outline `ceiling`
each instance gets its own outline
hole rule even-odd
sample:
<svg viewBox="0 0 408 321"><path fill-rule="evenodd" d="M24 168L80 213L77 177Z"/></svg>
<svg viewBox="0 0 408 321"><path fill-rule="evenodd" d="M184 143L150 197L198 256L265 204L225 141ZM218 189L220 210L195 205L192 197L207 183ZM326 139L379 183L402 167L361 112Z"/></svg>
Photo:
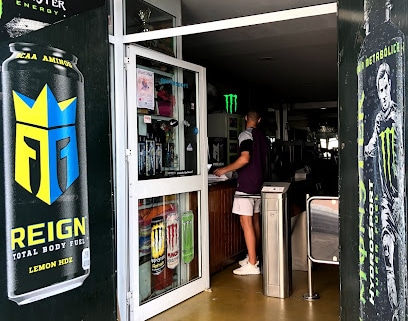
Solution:
<svg viewBox="0 0 408 321"><path fill-rule="evenodd" d="M329 14L312 17L302 18L247 27L183 36L183 59L206 67L209 78L213 74L222 75L247 84L252 87L260 86L268 89L268 93L276 102L294 104L294 109L314 109L322 107L328 107L325 112L338 108L336 104L324 105L326 101L337 102L337 14ZM183 25L187 25L265 13L329 3L334 1L310 0L205 0L181 0ZM324 102L314 104L309 102Z"/></svg>

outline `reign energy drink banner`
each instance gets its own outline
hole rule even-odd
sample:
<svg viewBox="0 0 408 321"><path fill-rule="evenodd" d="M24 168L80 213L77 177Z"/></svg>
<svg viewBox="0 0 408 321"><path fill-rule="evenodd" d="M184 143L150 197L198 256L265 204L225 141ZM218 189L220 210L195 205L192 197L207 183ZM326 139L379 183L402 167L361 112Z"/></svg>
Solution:
<svg viewBox="0 0 408 321"><path fill-rule="evenodd" d="M8 294L10 299L20 304L25 304L80 286L90 271L90 251L86 161L84 82L82 75L76 66L77 58L57 48L43 47L30 43L10 43L11 56L2 64L2 77L4 138L6 223L7 249ZM38 215L27 215L30 211Z"/></svg>
<svg viewBox="0 0 408 321"><path fill-rule="evenodd" d="M1 104L2 148L1 168L3 177L0 191L3 196L3 209L0 221L0 236L4 245L0 250L0 265L3 272L0 276L0 310L4 319L17 321L28 320L115 320L113 232L111 178L110 121L108 84L107 13L103 6L71 17L67 16L58 22L3 42L0 46L1 79L2 97ZM22 17L36 6L38 15L48 12L37 8L56 5L59 1L25 1L3 2L2 20L12 5L31 4L19 12L14 9L14 15ZM73 2L60 2L60 6L68 10Z"/></svg>
<svg viewBox="0 0 408 321"><path fill-rule="evenodd" d="M407 269L405 175L405 89L405 36L390 20L391 5L387 0L385 7L376 8L367 1L365 5L366 29L367 33L357 61L358 91L358 159L359 193L359 258L360 320L406 320L407 288ZM385 19L378 18L384 16L379 13L385 11Z"/></svg>

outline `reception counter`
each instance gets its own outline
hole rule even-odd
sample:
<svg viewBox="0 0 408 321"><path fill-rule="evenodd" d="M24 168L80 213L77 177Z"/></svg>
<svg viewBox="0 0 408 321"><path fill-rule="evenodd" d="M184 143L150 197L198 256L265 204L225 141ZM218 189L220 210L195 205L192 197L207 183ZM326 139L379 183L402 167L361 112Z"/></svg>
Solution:
<svg viewBox="0 0 408 321"><path fill-rule="evenodd" d="M246 252L246 246L238 215L232 214L232 206L236 185L236 180L230 180L209 185L209 231L210 273L214 274L229 265L244 257ZM296 195L291 195L291 200L288 204L292 228L292 244L291 248L292 260L292 270L307 271L307 242L306 213L303 209L303 206L299 206L293 200ZM301 194L298 198L302 198Z"/></svg>
<svg viewBox="0 0 408 321"><path fill-rule="evenodd" d="M244 238L240 224L239 216L232 214L232 207L234 192L235 194L236 180L217 183L209 186L209 193L208 197L209 207L210 250L209 248L210 255L209 259L210 267L210 273L213 274L241 258L245 255L246 247Z"/></svg>

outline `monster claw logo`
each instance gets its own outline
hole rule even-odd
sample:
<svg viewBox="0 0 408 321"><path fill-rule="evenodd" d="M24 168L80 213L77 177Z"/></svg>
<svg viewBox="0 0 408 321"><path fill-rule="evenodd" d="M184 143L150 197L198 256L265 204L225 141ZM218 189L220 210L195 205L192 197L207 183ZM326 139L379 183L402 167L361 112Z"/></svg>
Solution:
<svg viewBox="0 0 408 321"><path fill-rule="evenodd" d="M158 258L164 254L165 246L164 242L165 238L165 234L164 236L165 231L164 222L160 222L160 223L155 225L152 227L151 240L152 247L151 248L152 253L151 254L152 258L158 259L156 258Z"/></svg>
<svg viewBox="0 0 408 321"><path fill-rule="evenodd" d="M15 173L15 181L25 189L50 206L79 176L78 152L75 126L77 97L72 98L58 103L49 86L45 85L35 101L13 90L13 97L16 119Z"/></svg>
<svg viewBox="0 0 408 321"><path fill-rule="evenodd" d="M151 229L151 270L153 275L157 275L161 273L164 269L166 264L165 257L165 224L162 217L157 217L152 220Z"/></svg>
<svg viewBox="0 0 408 321"><path fill-rule="evenodd" d="M394 147L395 135L395 131L394 127L385 129L380 135L381 141L381 146L383 161L382 159L383 164L384 176L387 179L392 183L394 174L395 166L394 168L395 160L395 151Z"/></svg>
<svg viewBox="0 0 408 321"><path fill-rule="evenodd" d="M237 111L237 95L235 94L226 94L225 96L224 94L225 100L225 104L227 113L232 113Z"/></svg>

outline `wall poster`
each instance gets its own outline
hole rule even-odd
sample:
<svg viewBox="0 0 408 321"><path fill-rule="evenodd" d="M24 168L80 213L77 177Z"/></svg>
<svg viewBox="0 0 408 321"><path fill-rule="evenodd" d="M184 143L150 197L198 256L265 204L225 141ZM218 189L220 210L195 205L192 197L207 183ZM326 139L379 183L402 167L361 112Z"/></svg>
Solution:
<svg viewBox="0 0 408 321"><path fill-rule="evenodd" d="M154 110L155 106L155 99L154 95L155 91L154 84L154 73L150 71L139 68L136 69L137 75L137 88L136 92L137 98L137 108L146 108L150 110Z"/></svg>
<svg viewBox="0 0 408 321"><path fill-rule="evenodd" d="M32 43L10 43L11 55L2 64L3 120L5 171L5 205L7 245L7 265L8 293L9 299L21 304L37 301L49 296L80 286L90 271L90 246L86 162L84 81L82 73L76 67L76 58L60 49L49 47L42 47ZM26 215L32 211L33 215Z"/></svg>
<svg viewBox="0 0 408 321"><path fill-rule="evenodd" d="M115 314L113 234L110 133L110 117L108 83L107 14L103 1L97 1L0 0L2 7L0 21L1 109L0 116L2 157L0 157L1 180L0 191L3 209L0 219L0 268L4 273L0 273L0 310L5 320L26 321L65 320L69 321L116 320ZM41 25L37 30L29 28L20 33L20 29L29 20L30 26Z"/></svg>
<svg viewBox="0 0 408 321"><path fill-rule="evenodd" d="M358 89L358 162L359 184L359 276L360 320L406 320L407 298L407 245L405 182L405 102L405 36L391 21L391 1L371 1L365 0L364 11L366 36L361 48L357 63Z"/></svg>

